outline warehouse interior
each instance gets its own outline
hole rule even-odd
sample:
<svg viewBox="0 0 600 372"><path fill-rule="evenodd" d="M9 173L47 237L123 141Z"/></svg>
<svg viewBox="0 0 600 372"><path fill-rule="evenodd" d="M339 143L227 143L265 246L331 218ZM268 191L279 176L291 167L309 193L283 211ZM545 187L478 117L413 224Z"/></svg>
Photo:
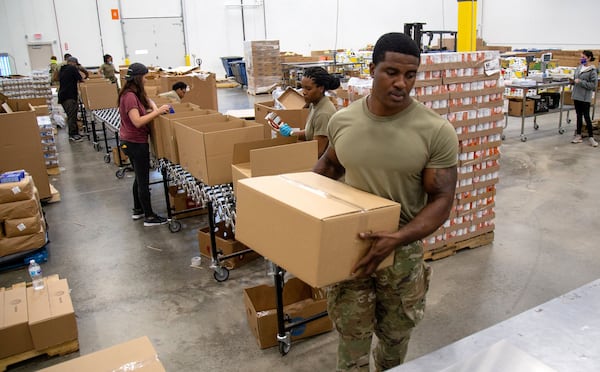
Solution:
<svg viewBox="0 0 600 372"><path fill-rule="evenodd" d="M67 280L77 326L77 350L49 355L45 351L0 358L10 371L33 371L54 366L146 336L154 353L135 360L135 369L154 368L157 359L167 371L243 370L254 371L335 371L338 336L335 330L296 339L284 354L279 343L265 348L250 326L245 289L274 284L267 261L262 256L227 270L227 278L221 281L210 257L202 256L198 233L212 224L206 207L194 216L183 215L173 224L148 228L131 219L131 185L135 176L110 148L89 100L80 121L89 137L80 143L70 143L67 131L59 126L54 135L58 156L57 171L47 173L54 200L42 203L47 230L46 259L41 265L44 276L56 275ZM575 129L575 110L570 106L529 115L521 105L517 114L509 115L509 96L502 96L502 137L494 198L492 231L482 242L427 259L433 270L425 318L413 331L405 364L394 371L458 371L461 363L495 359L489 352L500 341L508 341L513 349L503 351L506 359L521 357L541 371L594 371L600 369L600 350L593 340L598 336L598 267L595 190L599 181L597 147L570 143ZM0 57L5 56L12 75L33 75L32 45L49 45L54 56L71 53L91 71L102 63L102 54L111 53L117 66L136 61L167 69L180 66L213 73L209 98L193 110L211 109L218 113L251 112L258 123L257 105L273 101L272 90L251 92L251 83L242 84L224 68L223 56L246 56L245 42L278 40L279 50L310 57L312 51L361 49L373 44L382 33L402 30L403 23L424 22L427 30L460 30L459 1L371 2L368 7L358 1L307 1L301 2L256 0L196 2L184 0L168 3L157 1L0 1ZM479 42L471 51L494 50L493 59L521 58L519 53L504 57L505 49L528 50L538 58L541 51L552 50L554 58L579 59L580 50L600 51L600 45L588 29L600 7L579 1L557 3L477 0L473 35ZM169 213L160 165L151 170L153 208L162 216ZM31 281L26 265L0 266L0 288ZM98 140L86 120L96 120ZM594 99L592 110L596 126L599 107ZM158 37L161 32L175 33L176 39ZM188 103L172 104L178 113ZM550 315L562 313L558 325ZM169 75L168 85L181 77ZM50 110L58 106L54 97Z"/></svg>

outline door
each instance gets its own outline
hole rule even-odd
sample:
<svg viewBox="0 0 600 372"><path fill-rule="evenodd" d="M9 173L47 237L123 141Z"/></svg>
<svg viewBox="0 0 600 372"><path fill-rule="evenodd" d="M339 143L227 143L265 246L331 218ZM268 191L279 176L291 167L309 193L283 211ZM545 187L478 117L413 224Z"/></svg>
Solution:
<svg viewBox="0 0 600 372"><path fill-rule="evenodd" d="M28 44L28 51L31 70L44 70L49 71L50 58L53 52L52 48L52 44Z"/></svg>
<svg viewBox="0 0 600 372"><path fill-rule="evenodd" d="M172 68L185 65L185 51L183 21L181 17L167 17L165 18L135 18L122 20L124 41L126 54L131 62L140 62L149 66L159 66L163 68Z"/></svg>

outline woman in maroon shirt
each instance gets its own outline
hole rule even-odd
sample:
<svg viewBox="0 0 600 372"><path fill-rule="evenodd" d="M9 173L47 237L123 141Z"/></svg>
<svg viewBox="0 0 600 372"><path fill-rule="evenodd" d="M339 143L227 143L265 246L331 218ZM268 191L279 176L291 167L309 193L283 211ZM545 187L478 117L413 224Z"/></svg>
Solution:
<svg viewBox="0 0 600 372"><path fill-rule="evenodd" d="M153 101L148 99L144 87L144 82L148 69L142 63L134 63L129 66L125 78L126 82L119 94L119 110L121 122L119 134L121 141L121 147L123 151L129 158L134 169L135 177L133 188L134 205L132 219L136 220L144 218L144 226L152 226L164 224L168 222L166 218L156 215L152 210L149 187L149 178L150 162L148 138L149 132L148 124L158 116L169 112L169 104L158 107Z"/></svg>

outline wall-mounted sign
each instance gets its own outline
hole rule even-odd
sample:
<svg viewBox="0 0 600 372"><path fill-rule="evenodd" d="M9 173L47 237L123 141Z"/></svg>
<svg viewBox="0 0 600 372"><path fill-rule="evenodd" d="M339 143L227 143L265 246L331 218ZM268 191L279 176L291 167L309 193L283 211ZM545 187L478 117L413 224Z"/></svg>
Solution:
<svg viewBox="0 0 600 372"><path fill-rule="evenodd" d="M117 9L111 9L111 16L112 20L118 20L119 18L119 10Z"/></svg>

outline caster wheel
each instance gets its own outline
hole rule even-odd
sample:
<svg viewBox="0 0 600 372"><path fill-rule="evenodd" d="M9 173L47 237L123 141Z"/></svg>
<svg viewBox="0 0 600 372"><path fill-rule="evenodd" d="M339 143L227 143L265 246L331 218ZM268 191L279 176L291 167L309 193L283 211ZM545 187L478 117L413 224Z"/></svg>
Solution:
<svg viewBox="0 0 600 372"><path fill-rule="evenodd" d="M173 233L179 232L180 231L182 226L180 222L176 220L171 220L169 223L169 231Z"/></svg>
<svg viewBox="0 0 600 372"><path fill-rule="evenodd" d="M118 179L122 179L123 178L125 174L125 170L124 169L120 169L116 171L115 175Z"/></svg>
<svg viewBox="0 0 600 372"><path fill-rule="evenodd" d="M534 129L537 130L539 129L539 125L538 124L534 124Z"/></svg>
<svg viewBox="0 0 600 372"><path fill-rule="evenodd" d="M521 135L521 140L522 142L526 142L527 141L527 137L523 135L522 137Z"/></svg>
<svg viewBox="0 0 600 372"><path fill-rule="evenodd" d="M104 161L105 163L109 163L111 162L111 158L110 154L105 154L104 157Z"/></svg>
<svg viewBox="0 0 600 372"><path fill-rule="evenodd" d="M287 355L291 348L291 344L289 344L283 341L279 341L278 347L279 345L279 351L281 355Z"/></svg>
<svg viewBox="0 0 600 372"><path fill-rule="evenodd" d="M503 140L504 141L506 137L503 133L501 136L501 140Z"/></svg>
<svg viewBox="0 0 600 372"><path fill-rule="evenodd" d="M566 120L569 125L571 123L571 119L568 119Z"/></svg>
<svg viewBox="0 0 600 372"><path fill-rule="evenodd" d="M565 129L561 128L558 130L559 134L564 134L565 133Z"/></svg>
<svg viewBox="0 0 600 372"><path fill-rule="evenodd" d="M223 282L229 279L229 271L227 268L223 267L217 267L215 270L213 275L215 280L218 282Z"/></svg>

